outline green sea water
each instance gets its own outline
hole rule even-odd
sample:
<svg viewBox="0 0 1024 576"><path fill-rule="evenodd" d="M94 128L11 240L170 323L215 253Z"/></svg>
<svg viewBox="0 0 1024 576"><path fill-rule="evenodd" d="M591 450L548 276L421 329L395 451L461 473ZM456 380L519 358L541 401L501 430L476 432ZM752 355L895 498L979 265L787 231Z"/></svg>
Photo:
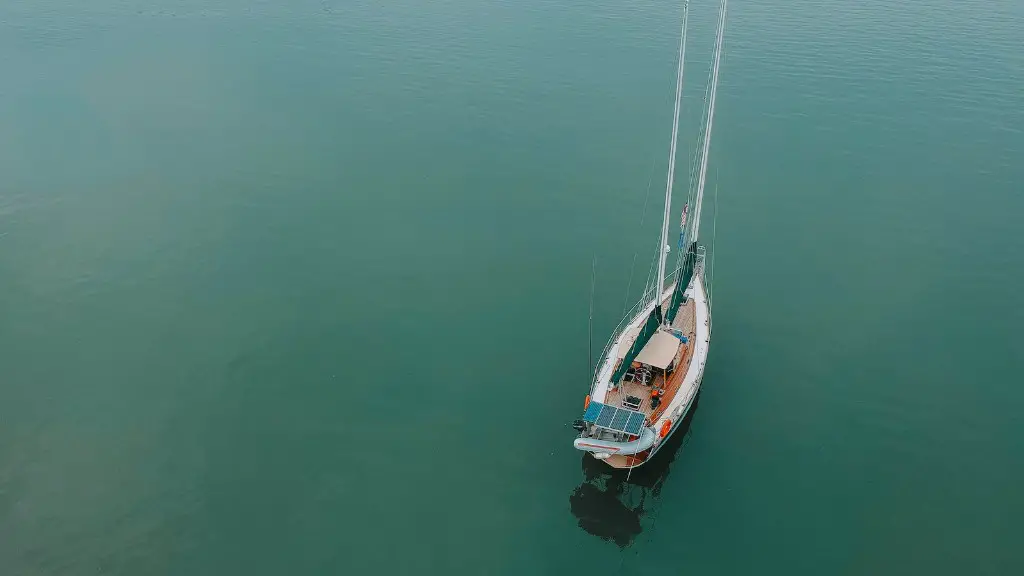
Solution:
<svg viewBox="0 0 1024 576"><path fill-rule="evenodd" d="M676 446L630 477L612 476L571 448L572 429L588 389L588 319L591 261L597 257L593 339L598 350L643 284L655 249L668 146L681 3L662 0L440 0L223 0L9 0L0 7L0 575L553 574L1024 574L1024 303L1024 234L1024 4L1017 0L731 1L702 233L714 256L714 336L701 399ZM718 3L693 0L679 162L688 169L697 139Z"/></svg>

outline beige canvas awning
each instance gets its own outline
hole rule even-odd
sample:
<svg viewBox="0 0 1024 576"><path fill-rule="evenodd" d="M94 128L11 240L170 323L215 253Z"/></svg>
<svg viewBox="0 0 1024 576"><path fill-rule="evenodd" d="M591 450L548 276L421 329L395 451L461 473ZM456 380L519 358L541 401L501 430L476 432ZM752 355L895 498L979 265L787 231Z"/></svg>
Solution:
<svg viewBox="0 0 1024 576"><path fill-rule="evenodd" d="M647 344L636 357L636 361L646 365L655 367L661 369L667 368L673 361L681 343L676 337L666 332L660 331L653 335Z"/></svg>

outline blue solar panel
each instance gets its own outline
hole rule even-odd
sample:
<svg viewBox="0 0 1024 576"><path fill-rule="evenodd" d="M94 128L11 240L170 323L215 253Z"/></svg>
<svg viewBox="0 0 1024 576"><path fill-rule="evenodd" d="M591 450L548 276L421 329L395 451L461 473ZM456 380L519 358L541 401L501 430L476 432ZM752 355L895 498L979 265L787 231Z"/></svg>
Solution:
<svg viewBox="0 0 1024 576"><path fill-rule="evenodd" d="M624 430L624 426L628 421L630 415L628 411L622 410L617 410L609 426L608 427L612 429L619 430Z"/></svg>
<svg viewBox="0 0 1024 576"><path fill-rule="evenodd" d="M618 410L611 406L605 405L595 423L598 426L605 428L611 428L611 423Z"/></svg>
<svg viewBox="0 0 1024 576"><path fill-rule="evenodd" d="M609 430L635 435L639 435L645 422L645 415L641 412L619 408L596 402L591 402L583 416L584 421Z"/></svg>
<svg viewBox="0 0 1024 576"><path fill-rule="evenodd" d="M591 402L587 408L583 417L583 421L591 423L596 422L601 410L605 405L601 403L595 402Z"/></svg>
<svg viewBox="0 0 1024 576"><path fill-rule="evenodd" d="M638 412L634 412L630 414L628 421L623 428L623 431L633 435L639 435L645 419L644 414Z"/></svg>

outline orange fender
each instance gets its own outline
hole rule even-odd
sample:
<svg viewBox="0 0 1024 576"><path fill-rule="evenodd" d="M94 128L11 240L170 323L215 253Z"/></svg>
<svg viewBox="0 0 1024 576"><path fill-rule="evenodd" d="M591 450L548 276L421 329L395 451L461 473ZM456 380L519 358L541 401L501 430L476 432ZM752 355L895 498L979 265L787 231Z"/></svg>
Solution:
<svg viewBox="0 0 1024 576"><path fill-rule="evenodd" d="M664 422L660 430L660 435L659 433L660 438L665 438L669 433L672 427L672 421L669 419Z"/></svg>
<svg viewBox="0 0 1024 576"><path fill-rule="evenodd" d="M584 408L586 410L588 408L591 401L591 399L590 395L586 395L585 399Z"/></svg>

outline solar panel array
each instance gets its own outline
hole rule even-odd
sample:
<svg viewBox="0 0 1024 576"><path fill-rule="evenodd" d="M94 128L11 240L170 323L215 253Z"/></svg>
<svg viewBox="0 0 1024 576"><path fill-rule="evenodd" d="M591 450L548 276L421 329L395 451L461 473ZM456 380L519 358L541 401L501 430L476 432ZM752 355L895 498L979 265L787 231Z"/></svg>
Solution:
<svg viewBox="0 0 1024 576"><path fill-rule="evenodd" d="M631 435L639 435L644 423L645 415L641 412L619 408L592 401L584 413L583 420L602 428L618 432L624 432Z"/></svg>

